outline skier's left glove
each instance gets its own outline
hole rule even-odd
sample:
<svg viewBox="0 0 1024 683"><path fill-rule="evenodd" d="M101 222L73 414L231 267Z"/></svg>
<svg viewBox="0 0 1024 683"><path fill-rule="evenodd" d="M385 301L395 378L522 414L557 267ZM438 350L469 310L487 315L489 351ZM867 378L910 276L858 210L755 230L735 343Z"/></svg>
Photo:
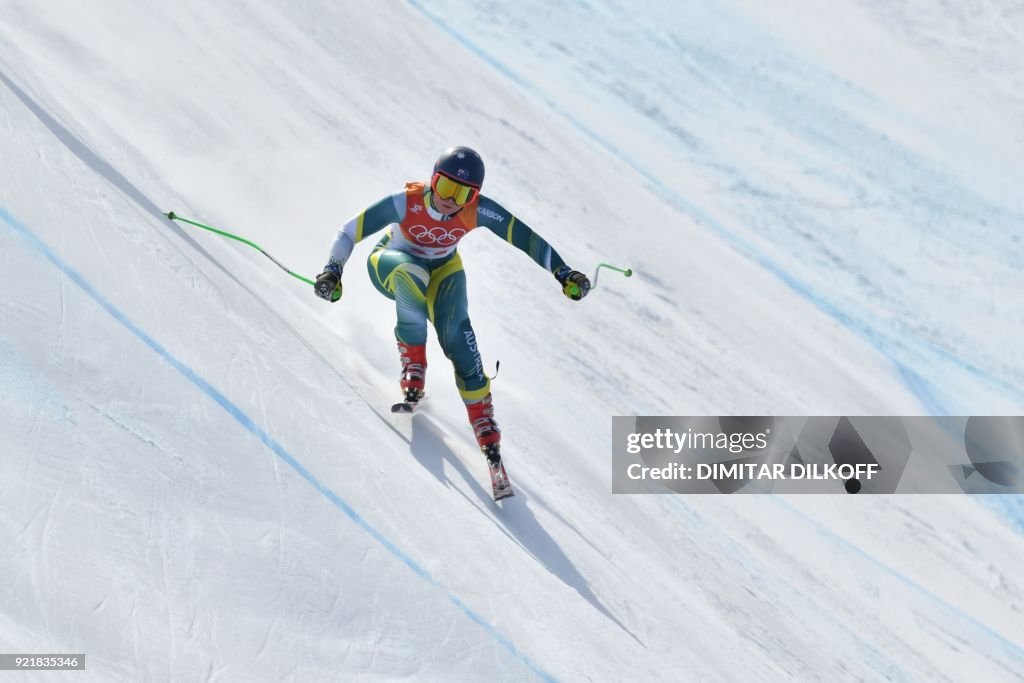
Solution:
<svg viewBox="0 0 1024 683"><path fill-rule="evenodd" d="M317 296L332 303L336 302L341 298L343 289L341 282L341 268L335 264L331 263L326 266L324 271L317 277L314 287Z"/></svg>
<svg viewBox="0 0 1024 683"><path fill-rule="evenodd" d="M583 273L575 270L571 270L568 266L563 265L555 271L554 276L558 282L562 285L563 294L569 298L576 301L580 300L588 294L591 288L591 284L589 278Z"/></svg>

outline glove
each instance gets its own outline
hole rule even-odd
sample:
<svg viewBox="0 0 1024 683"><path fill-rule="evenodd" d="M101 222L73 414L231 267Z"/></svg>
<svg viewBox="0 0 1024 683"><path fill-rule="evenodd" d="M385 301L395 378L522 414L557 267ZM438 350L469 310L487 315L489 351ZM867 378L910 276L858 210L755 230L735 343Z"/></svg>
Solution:
<svg viewBox="0 0 1024 683"><path fill-rule="evenodd" d="M580 300L586 296L592 287L589 278L583 273L575 270L571 270L568 266L562 265L554 274L555 278L562 286L564 295L575 301Z"/></svg>
<svg viewBox="0 0 1024 683"><path fill-rule="evenodd" d="M336 264L329 264L325 268L324 272L317 276L314 288L316 295L321 298L333 303L337 301L341 298L343 289L341 282L341 270Z"/></svg>

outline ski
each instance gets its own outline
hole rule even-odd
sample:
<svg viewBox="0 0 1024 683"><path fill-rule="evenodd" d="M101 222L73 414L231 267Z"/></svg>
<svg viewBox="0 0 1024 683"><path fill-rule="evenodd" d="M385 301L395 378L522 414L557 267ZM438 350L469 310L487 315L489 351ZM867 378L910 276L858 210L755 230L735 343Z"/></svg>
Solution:
<svg viewBox="0 0 1024 683"><path fill-rule="evenodd" d="M495 502L515 495L506 473L503 463L499 461L496 465L492 464L488 461L488 467L490 474L493 498Z"/></svg>
<svg viewBox="0 0 1024 683"><path fill-rule="evenodd" d="M408 414L414 414L422 401L426 399L426 394L420 394L418 400L406 400L393 404L391 408L391 413Z"/></svg>
<svg viewBox="0 0 1024 683"><path fill-rule="evenodd" d="M489 458L485 460L489 471L492 488L493 500L496 502L515 495L502 462L496 445L489 447L495 450L490 456L499 459L494 465ZM391 412L395 414L415 414L425 396L421 396L420 400L412 401L403 401L395 403L391 406ZM489 453L485 450L485 456Z"/></svg>

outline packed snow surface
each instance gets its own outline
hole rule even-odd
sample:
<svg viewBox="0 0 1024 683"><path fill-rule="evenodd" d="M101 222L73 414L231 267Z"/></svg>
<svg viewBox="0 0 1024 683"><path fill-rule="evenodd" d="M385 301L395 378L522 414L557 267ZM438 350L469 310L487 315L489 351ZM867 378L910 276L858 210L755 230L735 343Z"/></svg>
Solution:
<svg viewBox="0 0 1024 683"><path fill-rule="evenodd" d="M1024 407L1023 296L1024 8L1009 0L624 2L205 2L0 0L0 652L87 653L87 669L73 680L959 680L1014 681L1024 677L1024 514L1016 500L950 496L842 497L611 495L612 415L1019 415ZM372 242L360 243L344 274L344 299L332 307L251 248L163 217L168 210L247 237L307 278L319 272L340 223L409 180L426 178L436 154L453 143L478 148L488 165L486 192L532 226L581 271L606 261L636 270L630 280L606 271L587 300L571 303L548 274L485 230L463 241L473 321L486 367L502 362L493 393L516 497L495 505L447 361L431 338L428 403L411 419L387 412L398 391L393 306L370 286L363 264Z"/></svg>

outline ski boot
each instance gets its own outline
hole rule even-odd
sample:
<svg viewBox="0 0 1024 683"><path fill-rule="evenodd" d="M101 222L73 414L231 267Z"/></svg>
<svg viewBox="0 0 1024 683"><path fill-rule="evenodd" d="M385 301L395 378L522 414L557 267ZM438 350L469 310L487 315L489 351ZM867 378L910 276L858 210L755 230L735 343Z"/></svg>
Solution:
<svg viewBox="0 0 1024 683"><path fill-rule="evenodd" d="M400 384L403 394L403 401L392 406L392 412L401 412L412 413L425 395L425 374L427 365L425 345L409 345L399 342L398 349L401 356L402 370Z"/></svg>
<svg viewBox="0 0 1024 683"><path fill-rule="evenodd" d="M466 404L467 412L478 444L487 459L491 479L493 496L495 501L514 495L503 464L501 460L500 449L501 432L493 416L494 413L491 394L487 394L482 400Z"/></svg>

